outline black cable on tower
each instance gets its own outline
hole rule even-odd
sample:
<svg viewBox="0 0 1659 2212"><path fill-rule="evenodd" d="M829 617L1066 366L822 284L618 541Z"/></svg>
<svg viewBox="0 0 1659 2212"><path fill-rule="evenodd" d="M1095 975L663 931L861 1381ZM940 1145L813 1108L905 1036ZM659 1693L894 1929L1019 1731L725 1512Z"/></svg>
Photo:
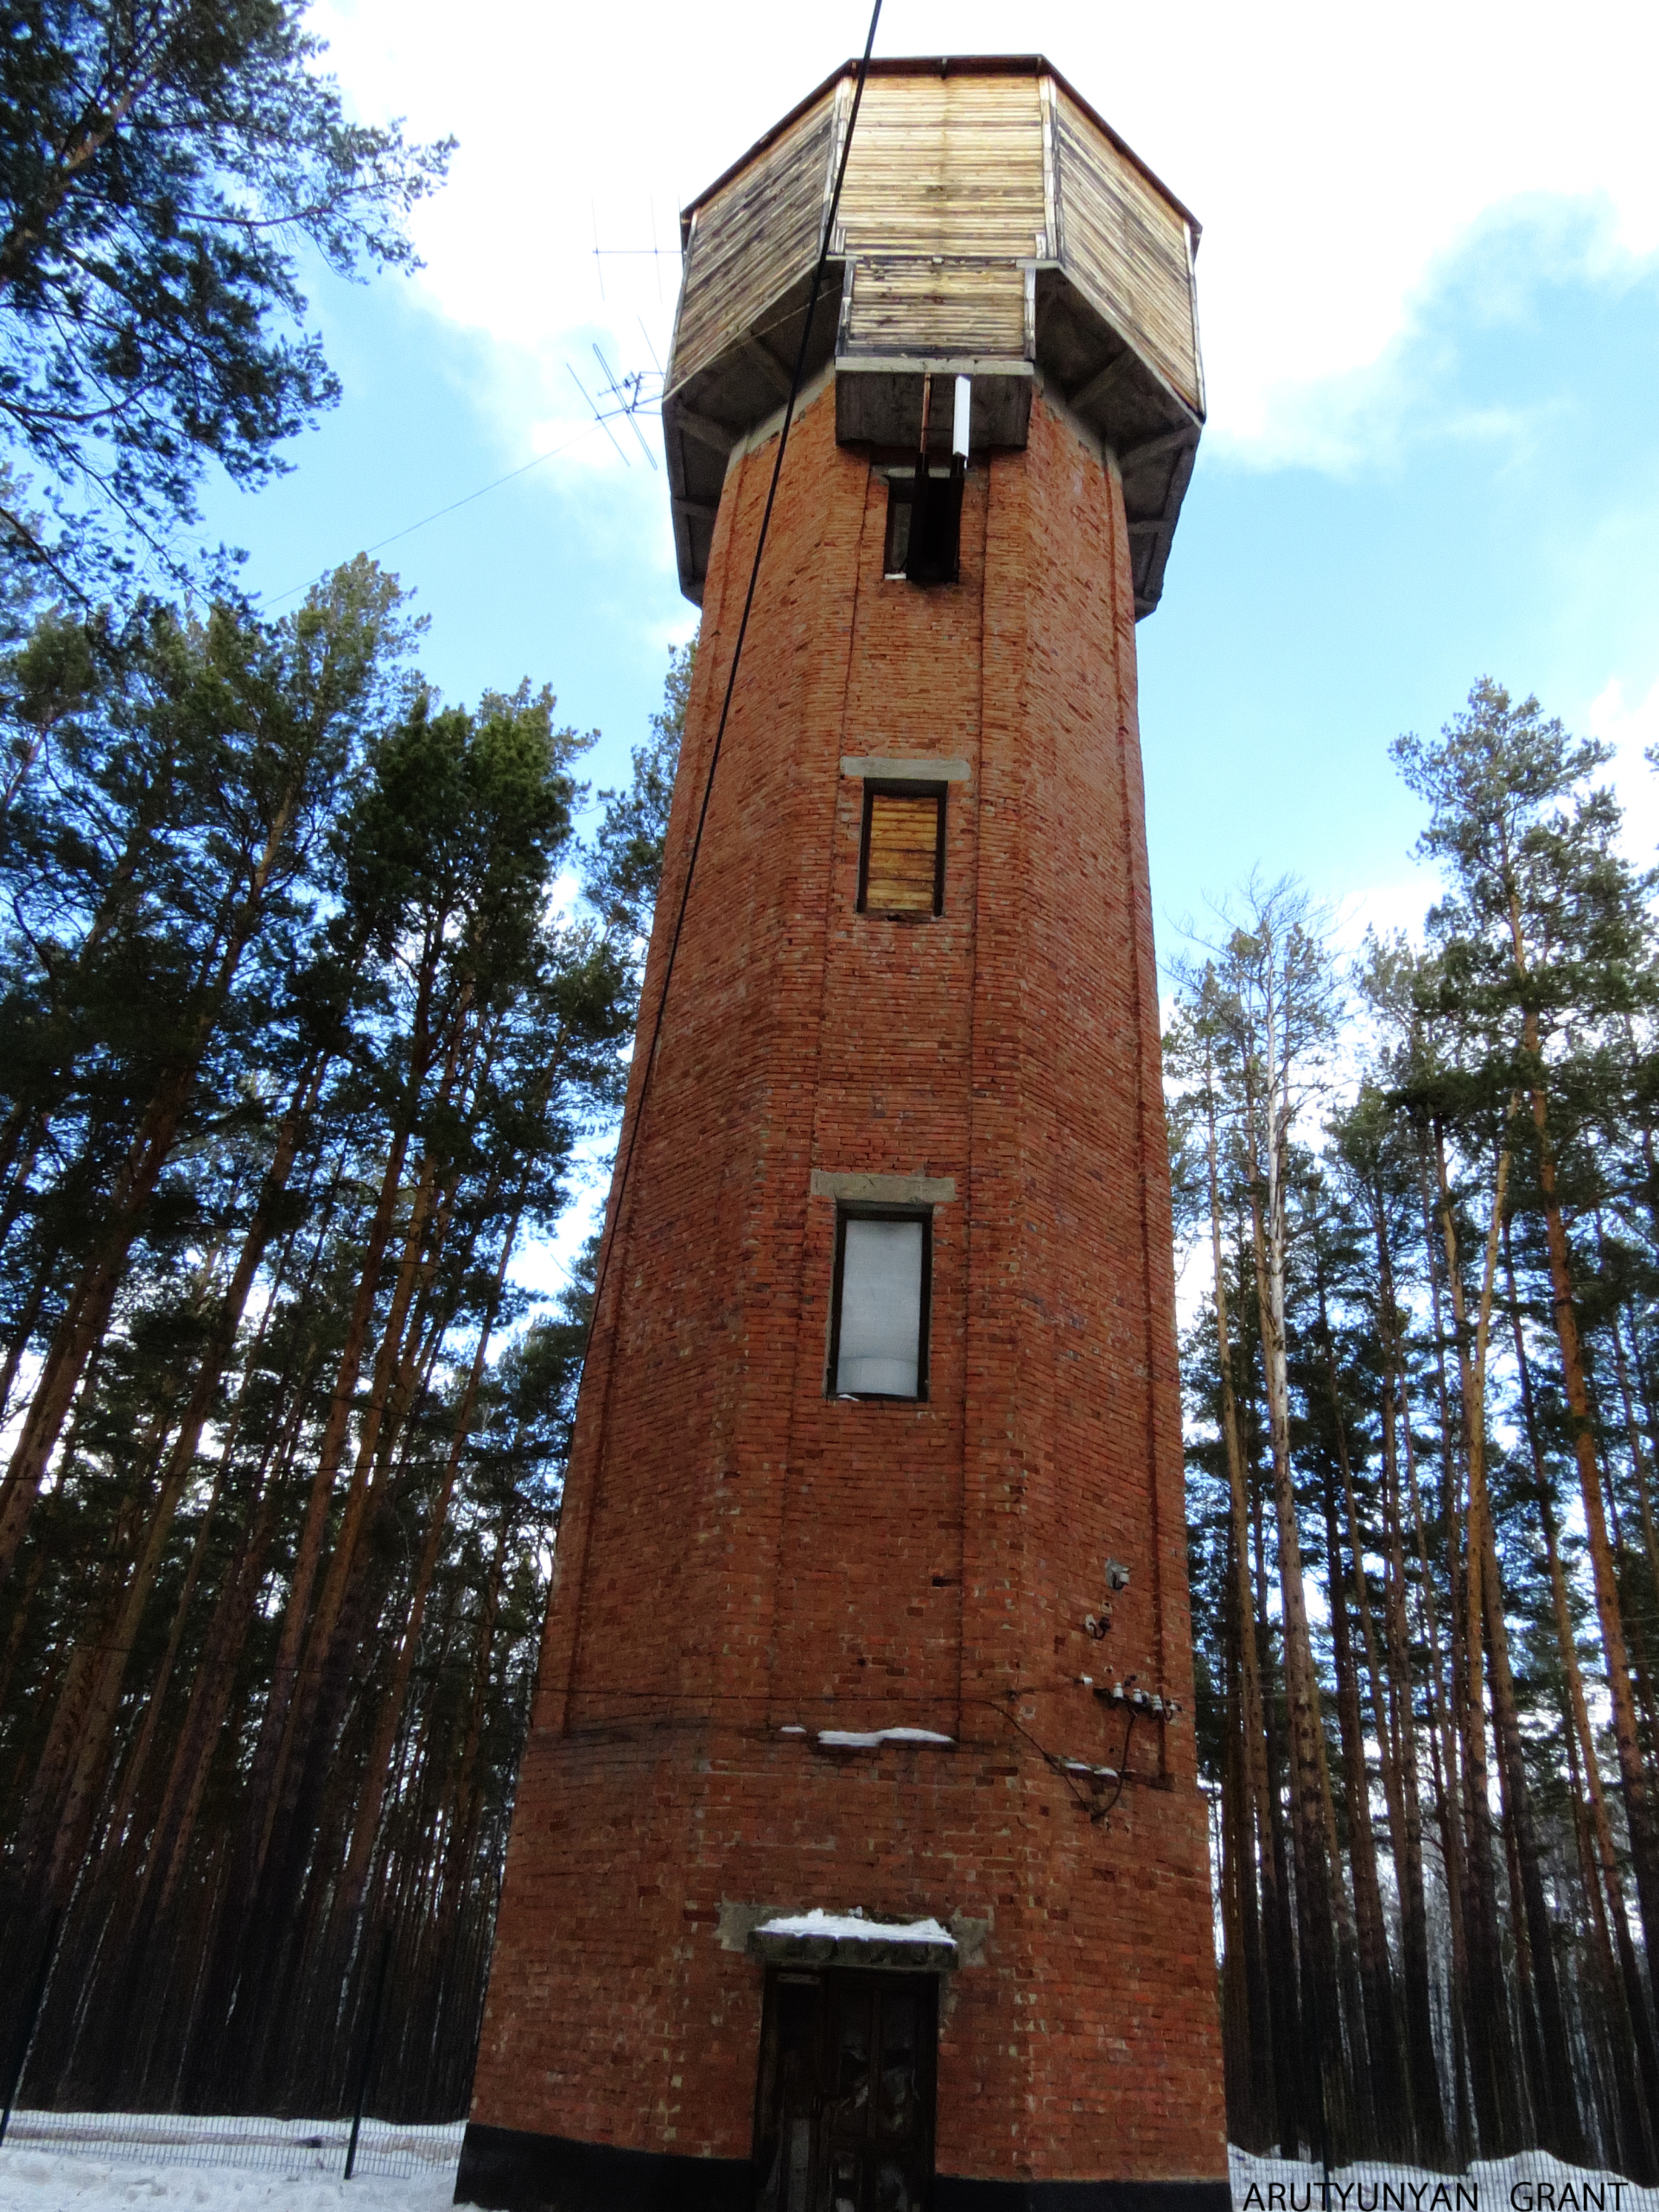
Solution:
<svg viewBox="0 0 1659 2212"><path fill-rule="evenodd" d="M836 216L882 3L875 0L863 54L858 65L847 130L824 225L772 474L689 860L681 892L633 1119L617 1182L614 1205L598 1267L584 1354L598 1315L612 1253L620 1233L632 1161L643 1119L690 891L707 817L795 408L804 378L809 344L836 227Z"/></svg>

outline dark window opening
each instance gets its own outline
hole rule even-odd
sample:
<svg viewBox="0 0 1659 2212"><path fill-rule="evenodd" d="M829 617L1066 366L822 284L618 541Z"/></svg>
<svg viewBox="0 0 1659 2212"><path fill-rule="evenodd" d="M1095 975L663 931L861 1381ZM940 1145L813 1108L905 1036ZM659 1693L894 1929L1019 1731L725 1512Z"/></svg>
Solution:
<svg viewBox="0 0 1659 2212"><path fill-rule="evenodd" d="M942 912L944 855L945 786L934 784L893 784L866 781L857 908L862 913L936 916Z"/></svg>
<svg viewBox="0 0 1659 2212"><path fill-rule="evenodd" d="M964 471L959 461L948 467L931 466L925 474L893 472L889 477L884 575L890 578L901 575L918 584L956 583L959 579L960 522Z"/></svg>
<svg viewBox="0 0 1659 2212"><path fill-rule="evenodd" d="M935 410L936 377L929 372L922 377L919 435L914 467L906 474L890 476L885 574L924 585L957 582L959 575L961 509L971 432L971 378L955 375L948 465L939 468L932 459L941 449L944 428L943 405Z"/></svg>
<svg viewBox="0 0 1659 2212"><path fill-rule="evenodd" d="M843 1207L837 1217L827 1395L925 1401L927 1397L931 1226L931 1211Z"/></svg>

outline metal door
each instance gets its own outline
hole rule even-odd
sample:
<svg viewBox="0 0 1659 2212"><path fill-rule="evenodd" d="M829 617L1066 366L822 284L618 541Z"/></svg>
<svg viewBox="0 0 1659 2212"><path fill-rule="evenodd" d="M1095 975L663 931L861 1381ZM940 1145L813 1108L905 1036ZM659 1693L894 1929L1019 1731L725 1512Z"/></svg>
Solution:
<svg viewBox="0 0 1659 2212"><path fill-rule="evenodd" d="M931 1975L867 1974L830 1969L817 1974L778 1970L769 1978L762 2045L757 2133L758 2212L925 2212L932 2173L937 1984Z"/></svg>

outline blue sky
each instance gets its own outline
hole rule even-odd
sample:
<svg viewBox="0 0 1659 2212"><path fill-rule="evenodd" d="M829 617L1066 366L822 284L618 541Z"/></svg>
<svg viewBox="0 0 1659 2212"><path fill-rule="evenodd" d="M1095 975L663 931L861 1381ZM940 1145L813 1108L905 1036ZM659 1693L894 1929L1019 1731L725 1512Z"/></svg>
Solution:
<svg viewBox="0 0 1659 2212"><path fill-rule="evenodd" d="M1360 925L1415 920L1430 888L1408 858L1418 819L1387 758L1396 731L1439 726L1485 672L1617 744L1633 849L1649 856L1659 836L1659 784L1640 754L1659 734L1659 180L1649 99L1659 70L1659 11L1587 0L1564 41L1558 10L1458 0L1341 10L1274 0L1249 12L1202 0L1174 15L1058 0L1008 19L986 0L887 0L878 49L891 54L1042 47L1205 219L1198 276L1211 416L1158 610L1139 630L1153 880L1161 943L1251 868L1300 874ZM431 620L425 664L451 698L528 677L555 686L566 719L603 734L589 763L596 783L618 780L660 694L666 647L696 623L675 582L664 479L588 428L569 368L592 386L594 340L630 369L665 353L674 264L635 255L596 267L592 248L671 243L677 208L862 40L863 12L789 16L747 0L699 11L636 7L620 39L606 16L476 0L465 19L435 0L338 0L315 17L354 105L461 139L452 185L420 221L421 277L313 289L343 404L294 445L292 475L257 497L212 492L210 532L249 549L248 583L272 597L539 455L528 472L383 550Z"/></svg>
<svg viewBox="0 0 1659 2212"><path fill-rule="evenodd" d="M1384 922L1420 912L1424 884L1407 859L1419 819L1387 756L1397 731L1439 727L1484 673L1623 746L1618 778L1630 799L1631 844L1650 855L1659 815L1641 746L1659 738L1659 268L1594 264L1605 214L1596 207L1532 202L1483 224L1437 267L1389 359L1329 394L1333 416L1360 410L1371 418L1363 443L1338 463L1318 466L1230 448L1201 452L1160 610L1140 627L1154 885L1161 915L1179 916L1256 861L1271 874L1287 869Z"/></svg>

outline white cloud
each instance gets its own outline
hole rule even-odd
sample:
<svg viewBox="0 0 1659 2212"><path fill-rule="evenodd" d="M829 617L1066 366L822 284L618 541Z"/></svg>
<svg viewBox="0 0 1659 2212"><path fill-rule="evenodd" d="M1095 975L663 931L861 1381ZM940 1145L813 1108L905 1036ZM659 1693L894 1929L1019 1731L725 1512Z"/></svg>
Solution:
<svg viewBox="0 0 1659 2212"><path fill-rule="evenodd" d="M1180 12L1058 0L1018 22L1019 43L1040 45L1205 221L1200 289L1214 428L1236 449L1339 465L1353 440L1330 423L1332 385L1385 366L1438 263L1490 211L1532 195L1592 202L1604 219L1593 242L1577 232L1573 250L1609 268L1659 251L1659 164L1652 162L1651 87L1659 71L1659 11L1638 0L1585 0L1567 26L1558 8L1485 0L1404 0L1388 8L1333 9L1326 0L1274 0L1256 10L1203 0ZM544 423L581 418L565 360L587 370L595 334L629 367L648 360L640 318L660 354L671 314L674 264L643 257L595 264L593 248L676 244L676 210L862 41L863 11L783 11L747 0L697 10L644 0L615 23L601 11L478 0L462 15L438 0L325 0L315 17L346 90L365 114L403 113L421 134L454 130L462 142L451 185L419 219L429 297L441 314L491 335L513 360L498 397L514 415L531 386ZM1007 11L982 0L888 0L878 41L883 54L997 51L1010 44ZM1351 387L1339 408L1370 404Z"/></svg>
<svg viewBox="0 0 1659 2212"><path fill-rule="evenodd" d="M1659 681L1638 702L1627 702L1621 680L1614 677L1592 701L1584 720L1589 733L1615 748L1608 775L1624 809L1624 847L1628 858L1639 868L1652 867L1659 856L1659 772L1643 758L1648 749L1659 745Z"/></svg>
<svg viewBox="0 0 1659 2212"><path fill-rule="evenodd" d="M1400 932L1421 945L1427 912L1443 895L1444 887L1432 872L1424 868L1392 881L1375 884L1346 895L1338 903L1332 938L1340 952L1349 957L1357 957L1370 931L1385 938Z"/></svg>

